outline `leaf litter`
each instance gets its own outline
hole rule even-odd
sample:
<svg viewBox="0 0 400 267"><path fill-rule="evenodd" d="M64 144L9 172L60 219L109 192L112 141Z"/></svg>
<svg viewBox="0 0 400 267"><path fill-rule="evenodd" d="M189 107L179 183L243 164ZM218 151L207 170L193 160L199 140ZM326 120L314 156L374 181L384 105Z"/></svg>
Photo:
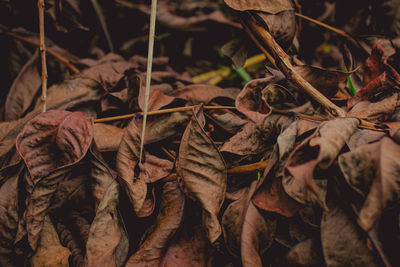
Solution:
<svg viewBox="0 0 400 267"><path fill-rule="evenodd" d="M5 46L0 53L4 55L2 84L6 91L1 94L0 172L0 266L399 266L400 260L397 250L400 244L400 190L399 95L398 16L389 11L397 2L389 0L378 3L358 3L353 15L344 1L255 1L237 0L209 1L160 0L158 6L155 48L143 161L139 163L140 135L143 123L147 33L150 5L141 1L117 0L100 4L102 13L89 11L94 7L83 1L46 1L46 45L55 53L48 56L49 85L47 100L48 112L41 113L40 91L41 77L39 54L32 45L40 41L32 26L36 13L35 6L23 6L14 1L0 3L2 14L9 20L1 20L0 33ZM303 90L302 83L292 77L294 72L345 113L345 118L339 118ZM272 35L274 46L268 44L252 23ZM203 74L212 75L201 84L192 82ZM308 22L303 15L317 19L326 24ZM268 51L280 45L284 52ZM116 52L108 52L110 41ZM357 92L353 96L349 87L354 87ZM244 79L243 72L250 76L250 81Z"/></svg>

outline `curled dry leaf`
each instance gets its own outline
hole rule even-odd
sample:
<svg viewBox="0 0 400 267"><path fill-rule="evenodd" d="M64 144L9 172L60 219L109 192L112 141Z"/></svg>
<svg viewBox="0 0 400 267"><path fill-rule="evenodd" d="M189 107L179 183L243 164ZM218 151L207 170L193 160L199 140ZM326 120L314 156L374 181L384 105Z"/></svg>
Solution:
<svg viewBox="0 0 400 267"><path fill-rule="evenodd" d="M254 205L250 202L247 208L242 228L241 239L241 255L242 263L244 267L257 266L262 267L263 265L261 260L261 256L273 243L277 225L275 224L277 223L275 219L267 219L262 216Z"/></svg>
<svg viewBox="0 0 400 267"><path fill-rule="evenodd" d="M32 267L69 267L68 260L71 253L68 249L62 246L56 231L49 217L46 216L43 224L43 228L40 234L40 236L38 248L35 253L30 260Z"/></svg>
<svg viewBox="0 0 400 267"><path fill-rule="evenodd" d="M235 105L238 111L239 111L245 115L256 124L261 124L266 117L270 115L271 109L269 105L266 101L261 92L267 85L274 82L274 76L270 75L266 78L256 79L251 81L246 84L244 88L239 94L236 99Z"/></svg>
<svg viewBox="0 0 400 267"><path fill-rule="evenodd" d="M30 246L35 249L47 210L49 206L52 196L57 189L58 183L68 175L72 166L81 160L86 154L92 142L93 136L93 121L85 116L81 113L73 113L65 111L55 111L51 110L41 114L30 121L18 136L16 142L16 147L28 169L29 173L26 177L27 183L33 185L32 189L27 188L30 195L24 215L26 219L26 229ZM23 237L18 236L17 240Z"/></svg>
<svg viewBox="0 0 400 267"><path fill-rule="evenodd" d="M289 10L293 10L292 6L291 1L287 0L273 0L269 1L257 0L224 0L225 3L230 7L236 10L242 11L251 10L260 11L272 14L276 14L283 11Z"/></svg>
<svg viewBox="0 0 400 267"><path fill-rule="evenodd" d="M267 26L268 30L274 38L282 47L287 48L291 45L295 36L296 30L296 25L295 16L293 10L286 10L276 14L272 14L261 12L254 12L254 14L264 22Z"/></svg>
<svg viewBox="0 0 400 267"><path fill-rule="evenodd" d="M118 184L116 181L112 181L109 185L100 202L96 211L96 215L90 227L88 239L86 245L86 257L85 261L88 267L103 266L122 266L128 253L128 243L126 235L119 219L118 208L117 210L119 193L118 188ZM103 173L109 177L111 179L111 174Z"/></svg>
<svg viewBox="0 0 400 267"><path fill-rule="evenodd" d="M328 169L337 157L340 151L349 139L360 122L354 118L338 118L331 121L321 124L314 134L301 143L291 154L284 168L293 176L291 177L286 173L283 178L283 186L286 192L297 201L303 204L315 201L324 207L326 190L318 190L317 182L326 188L326 180L322 179L315 180L314 173L316 168L323 169Z"/></svg>
<svg viewBox="0 0 400 267"><path fill-rule="evenodd" d="M163 257L167 246L174 236L182 221L185 202L185 198L178 185L177 181L173 181L164 183L161 200L160 211L157 217L155 229L136 252L130 257L125 266L160 266L163 261Z"/></svg>
<svg viewBox="0 0 400 267"><path fill-rule="evenodd" d="M140 211L146 196L147 186L145 182L141 179L137 179L135 172L139 159L139 149L140 141L139 130L134 119L129 124L125 129L125 131L117 153L116 167L120 178L121 183L125 190L133 206L135 212L137 213Z"/></svg>
<svg viewBox="0 0 400 267"><path fill-rule="evenodd" d="M360 203L354 203L357 209L358 215L358 223L365 231L369 231L379 223L382 214L385 210L390 209L399 198L400 190L398 185L400 160L400 146L388 137L385 137L378 142L361 146L351 151L339 156L339 163L342 171L347 182L354 191L362 197L363 201Z"/></svg>
<svg viewBox="0 0 400 267"><path fill-rule="evenodd" d="M224 160L212 140L207 135L203 129L204 123L204 116L201 109L194 109L192 118L183 135L179 151L179 156L177 170L178 174L181 179L183 190L187 196L201 203L203 210L202 219L203 225L206 230L207 236L211 243L215 242L221 233L221 228L217 216L224 200L226 188L227 176L227 172Z"/></svg>

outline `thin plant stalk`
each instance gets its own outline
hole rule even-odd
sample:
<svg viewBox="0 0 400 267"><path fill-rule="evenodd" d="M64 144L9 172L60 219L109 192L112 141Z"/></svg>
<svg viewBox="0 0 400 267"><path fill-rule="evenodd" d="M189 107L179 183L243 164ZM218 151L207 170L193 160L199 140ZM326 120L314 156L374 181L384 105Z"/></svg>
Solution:
<svg viewBox="0 0 400 267"><path fill-rule="evenodd" d="M44 10L45 4L44 0L38 0L39 23L40 37L40 47L41 58L42 72L41 79L42 83L42 87L41 102L42 112L45 112L47 107L46 108L47 94L47 77L48 79L46 60L46 47L45 43L44 22Z"/></svg>

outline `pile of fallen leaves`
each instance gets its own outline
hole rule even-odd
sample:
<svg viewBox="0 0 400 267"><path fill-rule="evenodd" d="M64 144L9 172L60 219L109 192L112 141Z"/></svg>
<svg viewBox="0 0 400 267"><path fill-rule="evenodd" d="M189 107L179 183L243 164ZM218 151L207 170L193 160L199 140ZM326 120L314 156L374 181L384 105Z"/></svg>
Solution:
<svg viewBox="0 0 400 267"><path fill-rule="evenodd" d="M0 266L338 266L399 266L400 238L400 125L398 55L398 19L389 14L385 17L394 27L381 32L384 36L367 37L359 35L381 30L374 11L383 13L397 1L359 2L357 12L360 20L348 19L341 8L344 1L313 1L314 10L301 1L224 1L160 1L157 25L156 58L154 58L143 161L139 162L147 61L144 47L150 7L145 1L114 0L103 4L109 28L115 30L112 40L118 53L103 53L107 48L106 28L98 26L98 18L84 17L88 5L79 1L47 1L48 37L47 46L78 67L75 71L52 56L48 56L49 84L47 100L48 112L40 113L40 55L30 45L12 37L10 33L38 43L38 35L18 17L34 14L17 0L0 4L0 13L10 19L0 28L8 43L4 79L2 85L9 85L9 90L1 93L2 117L0 130ZM270 32L276 40L291 56L295 71L331 101L346 111L347 117L335 117L307 95L281 68L269 63L247 70L255 78L245 83L235 73L225 77L220 86L193 83L192 76L217 68L229 59L213 55L213 45L223 46L222 52L230 56L237 67L243 65L247 57L259 53L252 40L246 36L237 17L244 13ZM294 13L302 11L327 23L335 24L354 34L345 38L296 18ZM83 35L82 51L71 37ZM120 27L129 22L136 28L121 33ZM321 37L306 41L310 34ZM213 32L221 35L210 41ZM112 117L127 114L129 118ZM369 25L362 19L369 16Z"/></svg>

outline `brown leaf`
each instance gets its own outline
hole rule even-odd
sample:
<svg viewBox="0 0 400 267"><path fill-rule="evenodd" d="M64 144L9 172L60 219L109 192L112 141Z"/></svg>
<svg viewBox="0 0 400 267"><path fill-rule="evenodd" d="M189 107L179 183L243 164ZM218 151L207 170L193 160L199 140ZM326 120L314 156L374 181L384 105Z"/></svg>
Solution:
<svg viewBox="0 0 400 267"><path fill-rule="evenodd" d="M289 10L293 10L292 6L291 1L287 0L272 0L268 1L258 0L224 0L225 3L230 7L236 10L242 11L251 10L260 11L272 14L276 14L283 11Z"/></svg>
<svg viewBox="0 0 400 267"><path fill-rule="evenodd" d="M244 267L249 266L262 266L261 256L273 243L277 225L276 224L276 220L272 219L266 219L260 214L255 206L250 202L246 212L246 214L242 228L241 239L241 255L242 263Z"/></svg>
<svg viewBox="0 0 400 267"><path fill-rule="evenodd" d="M0 188L0 257L0 264L4 266L19 266L23 263L14 252L14 242L17 231L18 223L19 219L18 212L18 198L19 194L18 181L18 172L17 174L9 178L3 182ZM4 174L9 175L11 173L4 173L5 169L1 170L2 178Z"/></svg>
<svg viewBox="0 0 400 267"><path fill-rule="evenodd" d="M362 203L355 203L358 210L358 223L365 231L369 231L378 224L383 211L388 209L399 199L400 189L398 185L400 160L400 149L399 145L392 141L390 138L384 137L381 141L359 147L350 152L340 155L339 160L340 167L347 182L354 191L362 196Z"/></svg>
<svg viewBox="0 0 400 267"><path fill-rule="evenodd" d="M262 94L262 91L267 85L276 81L277 77L272 75L270 75L265 78L256 79L251 81L246 84L244 88L239 94L236 99L235 103L237 110L245 115L256 124L261 124L265 118L269 116L271 112L271 108Z"/></svg>
<svg viewBox="0 0 400 267"><path fill-rule="evenodd" d="M40 74L38 70L39 64L39 54L35 53L28 61L23 67L14 81L9 91L5 105L4 112L6 121L10 121L19 119L30 106L40 88L41 83L41 79Z"/></svg>
<svg viewBox="0 0 400 267"><path fill-rule="evenodd" d="M294 37L296 32L296 25L295 16L293 10L286 10L275 14L271 14L262 12L254 12L267 26L268 30L277 42L284 48L289 48L292 43Z"/></svg>
<svg viewBox="0 0 400 267"><path fill-rule="evenodd" d="M185 198L176 181L172 181L164 184L160 207L160 211L157 217L155 229L137 251L130 257L125 266L159 266L163 261L163 257L167 246L172 239L180 225L183 217L183 213L185 202Z"/></svg>
<svg viewBox="0 0 400 267"><path fill-rule="evenodd" d="M264 119L264 120L261 124L257 125L252 122L248 122L239 132L232 137L226 142L224 144L220 150L224 152L228 152L240 155L248 155L260 153L265 151L272 147L275 143L278 136L281 132L287 125L290 120L289 117L273 114Z"/></svg>
<svg viewBox="0 0 400 267"><path fill-rule="evenodd" d="M324 264L321 248L320 240L312 239L311 238L300 242L291 248L289 252L287 253L285 258L287 263L294 266L323 266Z"/></svg>
<svg viewBox="0 0 400 267"><path fill-rule="evenodd" d="M89 78L94 80L101 84L106 91L110 90L125 76L125 72L136 67L136 65L132 63L125 61L118 61L114 62L106 62L102 64L94 65L94 66L84 70L81 72L80 76L85 78Z"/></svg>
<svg viewBox="0 0 400 267"><path fill-rule="evenodd" d="M300 207L298 203L288 196L283 189L282 183L283 169L286 161L295 144L297 129L297 121L295 121L281 133L277 139L277 148L275 148L268 160L268 164L264 172L263 178L260 181L257 190L252 198L252 203L260 209L272 212L276 212L284 216L291 217L298 211ZM277 167L273 169L273 167L277 162Z"/></svg>
<svg viewBox="0 0 400 267"><path fill-rule="evenodd" d="M192 118L183 135L179 150L179 157L178 161L177 172L181 180L183 190L187 196L201 203L203 209L202 222L206 230L207 236L211 243L215 242L222 232L218 221L217 216L224 200L226 188L227 174L225 163L216 146L203 130L204 122L204 116L201 110L194 110Z"/></svg>
<svg viewBox="0 0 400 267"><path fill-rule="evenodd" d="M286 193L283 189L282 184L280 179L273 179L272 184L264 183L262 187L256 192L252 200L253 204L259 208L266 211L275 212L283 215L289 217L293 216L299 209L299 204L286 194Z"/></svg>
<svg viewBox="0 0 400 267"><path fill-rule="evenodd" d="M339 89L344 89L347 83L347 79L355 70L351 72L345 72L333 70L328 70L321 68L316 67L307 65L295 66L296 70L301 76L322 93L329 98L332 98L337 93Z"/></svg>
<svg viewBox="0 0 400 267"><path fill-rule="evenodd" d="M174 238L168 247L162 262L161 266L169 267L180 266L210 266L210 252L209 243L202 228L199 226L193 226L189 223L184 225L182 230L179 230Z"/></svg>
<svg viewBox="0 0 400 267"><path fill-rule="evenodd" d="M140 166L140 172L138 177L143 180L147 183L153 183L169 175L171 172L173 168L174 163L168 160L162 159L150 154L145 153L145 157L146 161L142 164Z"/></svg>
<svg viewBox="0 0 400 267"><path fill-rule="evenodd" d="M284 168L294 177L291 177L286 173L283 178L283 186L287 194L302 204L315 201L324 207L326 190L319 190L316 184L317 183L324 187L326 186L326 179L314 179L314 173L316 168L324 170L329 168L338 155L340 151L349 139L360 122L354 118L337 118L337 119L326 122L319 127L314 134L302 142L291 154Z"/></svg>
<svg viewBox="0 0 400 267"><path fill-rule="evenodd" d="M367 100L358 103L347 113L351 116L356 117L361 119L385 121L395 112L397 105L398 94L396 92L391 96L387 97L382 100L378 102L371 102Z"/></svg>
<svg viewBox="0 0 400 267"><path fill-rule="evenodd" d="M121 128L108 124L99 123L95 123L94 126L94 139L99 150L102 151L117 151L123 136L125 130Z"/></svg>
<svg viewBox="0 0 400 267"><path fill-rule="evenodd" d="M44 220L43 227L40 236L38 247L35 253L30 260L32 267L69 267L68 260L71 253L68 249L62 246L56 231L49 217L47 215Z"/></svg>
<svg viewBox="0 0 400 267"><path fill-rule="evenodd" d="M145 140L145 144L149 144L161 141L167 138L176 136L182 134L187 124L190 120L191 115L190 110L186 112L175 112L168 114L153 116L148 117L148 120L146 125ZM141 122L139 122L139 128L143 127L142 126Z"/></svg>
<svg viewBox="0 0 400 267"><path fill-rule="evenodd" d="M367 239L366 234L359 229L353 221L349 214L348 214L341 208L336 205L333 206L329 205L329 211L324 214L321 224L321 235L323 255L327 266L380 266L378 260L367 244Z"/></svg>
<svg viewBox="0 0 400 267"><path fill-rule="evenodd" d="M117 208L118 204L118 199L119 193L117 181L112 181L100 202L94 219L91 225L88 240L86 244L86 257L85 261L87 265L91 267L98 266L121 266L125 260L128 252L126 232L125 234L123 229L124 229L119 220L119 213ZM124 238L126 242L121 242Z"/></svg>
<svg viewBox="0 0 400 267"><path fill-rule="evenodd" d="M172 13L167 3L162 2L157 4L157 20L159 24L170 29L182 31L194 32L205 31L209 29L203 24L208 21L211 21L236 27L241 27L227 19L221 11L217 10L209 14L187 17L182 17ZM139 10L146 14L150 14L150 7L147 5L138 5Z"/></svg>
<svg viewBox="0 0 400 267"><path fill-rule="evenodd" d="M132 120L129 125L125 129L125 131L117 153L116 166L123 187L126 191L136 213L140 211L146 196L147 188L146 183L142 179L138 179L135 175L135 169L138 163L139 159L139 148L140 140L139 131L137 126L135 120Z"/></svg>
<svg viewBox="0 0 400 267"><path fill-rule="evenodd" d="M26 177L28 185L32 186L28 191L30 195L24 215L26 222L26 229L30 246L35 249L47 210L50 205L50 201L54 193L57 189L58 183L65 178L68 174L72 166L81 160L86 154L93 139L93 121L80 113L73 113L65 111L59 111L52 110L41 114L30 121L18 136L16 142L16 148L23 159L29 172ZM20 240L23 236L18 236L16 240Z"/></svg>
<svg viewBox="0 0 400 267"><path fill-rule="evenodd" d="M154 89L152 90L151 90L149 95L148 110L149 111L159 110L161 108L171 103L174 99L175 98L164 94L162 90L158 89ZM144 110L145 94L144 90L146 86L142 85L139 92L139 107L140 107L143 112Z"/></svg>
<svg viewBox="0 0 400 267"><path fill-rule="evenodd" d="M204 84L192 84L179 89L175 90L170 93L170 96L183 99L187 101L189 105L194 105L202 103L206 104L210 102L214 99L221 97L230 99L234 100L238 94L239 90L235 88L221 88L216 86Z"/></svg>

